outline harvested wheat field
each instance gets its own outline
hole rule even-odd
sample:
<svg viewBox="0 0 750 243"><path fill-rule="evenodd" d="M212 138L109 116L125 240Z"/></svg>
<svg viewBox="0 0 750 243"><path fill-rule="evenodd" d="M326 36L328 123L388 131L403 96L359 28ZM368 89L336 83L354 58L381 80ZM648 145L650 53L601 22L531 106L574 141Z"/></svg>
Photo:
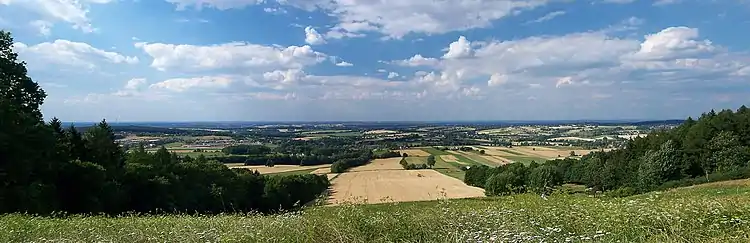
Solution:
<svg viewBox="0 0 750 243"><path fill-rule="evenodd" d="M405 153L409 155L407 156L415 156L420 157L424 156L425 157L430 155L430 154L420 149L404 149L406 150L402 150L398 151L402 154Z"/></svg>
<svg viewBox="0 0 750 243"><path fill-rule="evenodd" d="M433 170L372 170L374 171L350 172L340 174L332 183L331 192L328 199L327 204L334 205L345 203L365 203L369 204L391 202L420 201L433 200L447 198L461 198L484 197L484 189L468 186L459 180L439 173Z"/></svg>
<svg viewBox="0 0 750 243"><path fill-rule="evenodd" d="M458 163L465 164L465 163L458 161L458 159L453 155L440 155L440 157L443 161L448 162L453 162Z"/></svg>
<svg viewBox="0 0 750 243"><path fill-rule="evenodd" d="M510 160L509 159L498 156L489 155L485 155L481 157L493 163L495 163L499 165L502 165L510 163L514 162Z"/></svg>
<svg viewBox="0 0 750 243"><path fill-rule="evenodd" d="M328 168L331 166L327 164L325 165L306 166L290 165L276 165L273 167L269 167L261 165L254 166L236 165L227 165L231 168L244 168L252 170L256 170L262 174L270 174L274 173L294 171L311 169Z"/></svg>
<svg viewBox="0 0 750 243"><path fill-rule="evenodd" d="M365 165L349 169L349 172L374 171L375 170L403 170L403 167L399 163L402 157L395 157L397 158L380 159L376 159Z"/></svg>
<svg viewBox="0 0 750 243"><path fill-rule="evenodd" d="M314 170L315 171L309 172L312 174L327 174L331 173L331 168L329 167L325 167L327 168L322 168Z"/></svg>
<svg viewBox="0 0 750 243"><path fill-rule="evenodd" d="M534 146L530 146L526 147L514 147L513 149L516 151L545 158L552 159L562 157L568 157L573 150L577 155L585 155L598 150L573 149L563 147L557 148L542 147Z"/></svg>

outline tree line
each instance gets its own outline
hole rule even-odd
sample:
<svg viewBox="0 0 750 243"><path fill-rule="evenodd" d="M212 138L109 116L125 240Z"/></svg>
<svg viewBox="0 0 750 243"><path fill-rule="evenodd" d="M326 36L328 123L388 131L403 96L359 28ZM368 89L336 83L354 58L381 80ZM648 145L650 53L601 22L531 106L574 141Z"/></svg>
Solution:
<svg viewBox="0 0 750 243"><path fill-rule="evenodd" d="M12 48L13 40L9 32L0 31L0 213L21 212L44 214L55 212L116 214L126 212L197 212L210 213L240 211L274 212L283 209L290 209L313 200L330 186L327 177L317 175L267 176L248 170L230 169L221 163L201 157L195 158L187 157L181 158L163 148L154 153L147 153L142 145L127 152L116 142L113 130L105 120L81 133L76 127L63 128L61 123L56 117L47 124L44 120L40 108L47 94L27 74L25 63L18 60Z"/></svg>
<svg viewBox="0 0 750 243"><path fill-rule="evenodd" d="M465 180L467 184L486 188L487 194L498 195L535 190L545 187L553 187L562 183L569 183L585 185L595 191L603 191L618 195L627 195L674 187L715 181L750 177L750 110L745 105L735 111L726 109L719 112L711 111L703 114L696 120L689 118L681 125L671 130L658 130L645 137L637 138L627 141L622 149L605 152L594 152L584 156L579 160L567 158L547 161L542 165L534 163L528 166L516 163L494 168L475 166L467 170Z"/></svg>

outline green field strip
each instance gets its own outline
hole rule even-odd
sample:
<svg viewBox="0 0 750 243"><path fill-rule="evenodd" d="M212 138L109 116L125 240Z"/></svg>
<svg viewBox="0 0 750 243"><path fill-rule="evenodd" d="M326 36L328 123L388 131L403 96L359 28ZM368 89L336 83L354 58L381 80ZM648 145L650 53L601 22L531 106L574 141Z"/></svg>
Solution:
<svg viewBox="0 0 750 243"><path fill-rule="evenodd" d="M468 158L462 154L456 153L451 155L455 156L458 160L460 162L462 162L467 164L468 165L483 165L483 164L479 162Z"/></svg>
<svg viewBox="0 0 750 243"><path fill-rule="evenodd" d="M407 162L411 164L426 164L427 161L427 157L415 157L409 156L411 157L406 157ZM437 163L437 155L436 157L436 165Z"/></svg>
<svg viewBox="0 0 750 243"><path fill-rule="evenodd" d="M487 159L477 153L475 154L471 153L465 153L464 155L468 157L470 159L482 164L489 166L494 167L498 166L498 164Z"/></svg>
<svg viewBox="0 0 750 243"><path fill-rule="evenodd" d="M459 163L453 162L449 162L445 161L439 156L435 156L436 161L435 165L432 169L440 173L463 181L464 179L465 172L459 168L466 166ZM421 157L424 158L426 157Z"/></svg>
<svg viewBox="0 0 750 243"><path fill-rule="evenodd" d="M427 147L429 148L422 148L420 149L432 155L435 155L436 157L442 155L451 155L451 154L445 151L439 150L432 147Z"/></svg>
<svg viewBox="0 0 750 243"><path fill-rule="evenodd" d="M460 180L463 181L465 176L465 172L460 170L453 170L441 168L435 168L434 170L440 173Z"/></svg>

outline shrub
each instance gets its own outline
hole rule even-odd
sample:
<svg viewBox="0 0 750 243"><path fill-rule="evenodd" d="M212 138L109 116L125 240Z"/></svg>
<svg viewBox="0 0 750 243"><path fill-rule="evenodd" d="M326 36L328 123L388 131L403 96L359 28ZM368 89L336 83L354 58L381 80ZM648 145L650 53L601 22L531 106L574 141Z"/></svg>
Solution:
<svg viewBox="0 0 750 243"><path fill-rule="evenodd" d="M637 194L637 190L636 190L631 187L622 187L605 193L606 196L615 197L626 197L631 196Z"/></svg>

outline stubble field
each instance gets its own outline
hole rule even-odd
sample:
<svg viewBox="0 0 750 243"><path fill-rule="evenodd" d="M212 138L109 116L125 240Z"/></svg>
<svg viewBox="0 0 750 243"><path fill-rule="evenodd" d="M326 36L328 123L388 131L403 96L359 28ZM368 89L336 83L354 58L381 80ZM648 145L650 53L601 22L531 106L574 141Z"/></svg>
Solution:
<svg viewBox="0 0 750 243"><path fill-rule="evenodd" d="M319 165L309 166L287 165L276 165L272 167L268 167L263 165L259 165L247 166L238 162L237 164L225 164L230 168L243 168L252 170L256 170L262 174L270 174L287 172L311 170L311 172L318 169L329 169L330 173L330 164Z"/></svg>
<svg viewBox="0 0 750 243"><path fill-rule="evenodd" d="M399 163L400 158L391 158L389 159L377 159L366 165L354 168L348 172L341 174L333 181L327 204L334 205L351 203L358 204L365 203L370 204L374 203L420 201L454 198L484 197L484 189L466 186L461 180L444 175L433 170L404 170Z"/></svg>

